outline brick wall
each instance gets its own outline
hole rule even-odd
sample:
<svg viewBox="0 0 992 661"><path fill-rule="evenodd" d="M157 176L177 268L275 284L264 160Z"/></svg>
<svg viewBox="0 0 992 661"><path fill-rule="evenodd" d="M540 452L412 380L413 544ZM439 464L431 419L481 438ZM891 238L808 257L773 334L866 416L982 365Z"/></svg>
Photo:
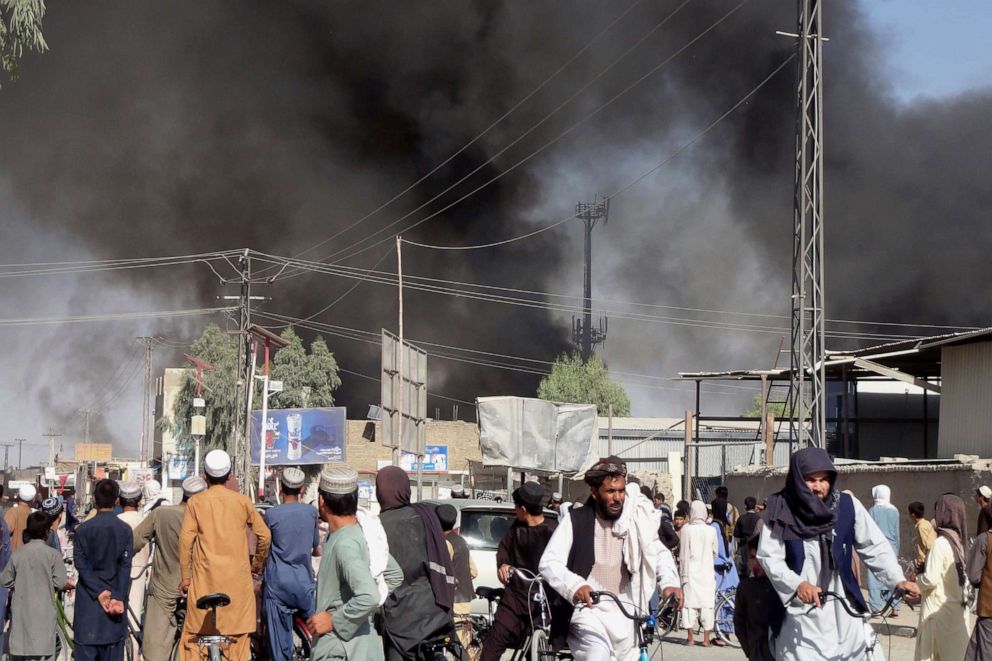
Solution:
<svg viewBox="0 0 992 661"><path fill-rule="evenodd" d="M448 457L449 471L468 471L467 462L471 460L480 461L479 436L477 424L459 421L428 421L426 445L446 445L448 449ZM374 424L374 436L370 432L371 422L350 419L347 423L347 435L346 462L358 471L376 472L378 460L391 460L391 449L382 445L380 435L381 427L378 423ZM373 440L369 440L368 436L373 436Z"/></svg>

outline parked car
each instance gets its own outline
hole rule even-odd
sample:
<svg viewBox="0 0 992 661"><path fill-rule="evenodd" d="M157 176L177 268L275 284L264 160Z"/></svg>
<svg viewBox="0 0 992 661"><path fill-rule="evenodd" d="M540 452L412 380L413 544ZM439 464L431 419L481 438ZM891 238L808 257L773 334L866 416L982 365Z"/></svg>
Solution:
<svg viewBox="0 0 992 661"><path fill-rule="evenodd" d="M501 587L497 574L496 553L500 542L515 520L515 509L512 503L498 503L488 500L458 499L445 499L425 501L435 505L450 504L459 511L456 527L469 546L471 557L478 571L478 575L474 581L474 587ZM488 614L488 603L482 599L474 599L471 605L474 614ZM557 519L557 513L549 509L544 509L545 517Z"/></svg>

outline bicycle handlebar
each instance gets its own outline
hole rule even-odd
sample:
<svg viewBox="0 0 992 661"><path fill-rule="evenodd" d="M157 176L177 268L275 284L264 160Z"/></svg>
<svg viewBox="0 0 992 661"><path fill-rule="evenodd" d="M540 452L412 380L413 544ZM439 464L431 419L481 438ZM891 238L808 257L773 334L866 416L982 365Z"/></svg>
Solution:
<svg viewBox="0 0 992 661"><path fill-rule="evenodd" d="M511 566L510 568L511 576L515 576L526 583L531 583L543 581L542 576L534 574L528 570L521 568Z"/></svg>
<svg viewBox="0 0 992 661"><path fill-rule="evenodd" d="M863 613L858 611L852 607L846 596L830 591L821 591L820 596L821 606L826 603L829 599L833 599L841 604L844 610L852 617L866 620L872 617L885 616L891 609L894 603L906 595L906 591L902 589L898 588L893 590L881 609L874 611L869 610ZM816 607L814 604L807 612L807 614L812 612Z"/></svg>
<svg viewBox="0 0 992 661"><path fill-rule="evenodd" d="M645 616L641 615L633 614L627 611L623 603L615 594L607 591L592 591L590 594L593 604L598 604L604 597L610 599L616 603L621 613L626 617L636 622L648 623L650 625L654 625L654 616L649 614Z"/></svg>

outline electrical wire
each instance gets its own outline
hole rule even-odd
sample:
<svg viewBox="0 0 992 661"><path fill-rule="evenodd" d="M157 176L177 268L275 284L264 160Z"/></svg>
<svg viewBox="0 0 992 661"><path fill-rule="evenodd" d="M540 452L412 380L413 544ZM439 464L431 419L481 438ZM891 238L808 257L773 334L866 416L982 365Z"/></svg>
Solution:
<svg viewBox="0 0 992 661"><path fill-rule="evenodd" d="M544 291L505 287L412 275L404 273L404 289L410 283L421 282L506 292L531 296L543 296L584 302L584 297L576 295L563 294ZM589 299L596 303L607 303L625 306L672 310L687 312L784 320L792 319L790 315L734 311L730 310L654 304L602 298ZM296 260L255 252L259 259L277 261L282 264L284 259L299 267L333 275L345 273L370 274L386 279L392 279L391 284L396 285L396 274L392 272L370 270L335 264L331 265L315 261ZM953 330L978 330L973 326L958 326L841 319L827 319L826 323L877 326L919 328L929 328Z"/></svg>
<svg viewBox="0 0 992 661"><path fill-rule="evenodd" d="M431 391L427 391L428 396L468 405L475 407L475 402L472 402L444 395ZM338 371L378 383L380 382L380 378L357 372L339 367Z"/></svg>
<svg viewBox="0 0 992 661"><path fill-rule="evenodd" d="M217 307L215 308L201 308L181 310L146 312L123 313L96 315L84 315L60 317L9 319L0 319L0 327L30 326L107 321L121 321L141 319L163 318L211 314L219 312L227 312L237 309L236 307Z"/></svg>
<svg viewBox="0 0 992 661"><path fill-rule="evenodd" d="M503 354L499 354L435 343L410 340L410 342L418 345L435 347L435 350L425 350L428 356L469 364L542 376L550 375L550 369L535 365L526 366L499 360L493 360L460 356L450 351L455 351L499 357L509 360L532 362L540 362L550 367L553 363ZM279 321L289 321L293 325L333 336L374 345L381 345L380 334L374 332L294 319L285 315L259 311L254 311L255 315ZM674 385L643 384L635 382L637 378L670 381L664 377L631 373L611 370L610 374L622 382L656 390L665 390L686 393L683 389ZM705 384L711 387L710 393L739 396L739 394L711 389L715 387L731 387L737 384ZM736 386L747 390L747 386ZM682 384L674 380L673 384Z"/></svg>
<svg viewBox="0 0 992 661"><path fill-rule="evenodd" d="M409 192L432 176L459 155L488 134L498 125L544 88L588 50L595 43L643 1L635 0L626 9L603 28L578 51L541 83L534 88L495 120L486 128L418 179L404 189L376 208L338 232L297 254L296 257L300 257L326 244L370 218L404 196Z"/></svg>
<svg viewBox="0 0 992 661"><path fill-rule="evenodd" d="M441 214L494 183L531 159L540 154L605 109L684 52L698 41L725 21L748 1L742 0L718 20L705 29L690 41L608 100L532 152L484 183L455 200L411 225L403 231L409 231ZM401 219L389 224L361 240L322 258L321 261L332 259L371 239L399 223ZM387 237L337 259L337 261L344 261L364 252L392 238Z"/></svg>
<svg viewBox="0 0 992 661"><path fill-rule="evenodd" d="M61 262L27 264L10 264L0 267L9 269L0 273L0 278L11 278L54 275L93 273L198 263L205 263L212 269L211 261L226 259L233 251L225 253L208 253L157 258L147 258L103 260L88 262ZM215 274L222 280L224 279L214 270ZM47 263L54 266L45 266Z"/></svg>
<svg viewBox="0 0 992 661"><path fill-rule="evenodd" d="M789 328L781 326L766 326L690 318L634 313L618 310L598 307L590 309L592 312L627 320L691 327L782 335L790 332ZM463 298L574 314L586 312L586 308L573 305L535 300L438 286L415 282L410 283L404 282L404 289L429 292ZM863 340L894 340L911 339L919 336L907 335L864 333L844 331L828 331L826 335L833 338ZM335 270L335 266L325 265L324 272L344 277L359 278L368 281L391 286L398 286L397 280L394 274L370 275L357 275L349 271Z"/></svg>

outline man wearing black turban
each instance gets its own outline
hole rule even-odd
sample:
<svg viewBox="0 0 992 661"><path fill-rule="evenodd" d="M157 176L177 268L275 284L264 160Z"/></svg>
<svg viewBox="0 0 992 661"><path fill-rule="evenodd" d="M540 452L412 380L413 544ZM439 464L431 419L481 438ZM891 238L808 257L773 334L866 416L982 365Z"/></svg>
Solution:
<svg viewBox="0 0 992 661"><path fill-rule="evenodd" d="M821 603L820 592L828 591L844 595L853 607L865 612L867 608L852 569L852 553L856 550L861 559L888 589L900 588L912 596L920 594L916 584L906 580L889 543L859 501L835 488L837 473L827 453L820 448L806 448L792 455L784 489L768 497L757 557L786 609L779 622L773 624L773 648L775 658L779 660L864 658L869 641L864 621L849 616L838 602Z"/></svg>

